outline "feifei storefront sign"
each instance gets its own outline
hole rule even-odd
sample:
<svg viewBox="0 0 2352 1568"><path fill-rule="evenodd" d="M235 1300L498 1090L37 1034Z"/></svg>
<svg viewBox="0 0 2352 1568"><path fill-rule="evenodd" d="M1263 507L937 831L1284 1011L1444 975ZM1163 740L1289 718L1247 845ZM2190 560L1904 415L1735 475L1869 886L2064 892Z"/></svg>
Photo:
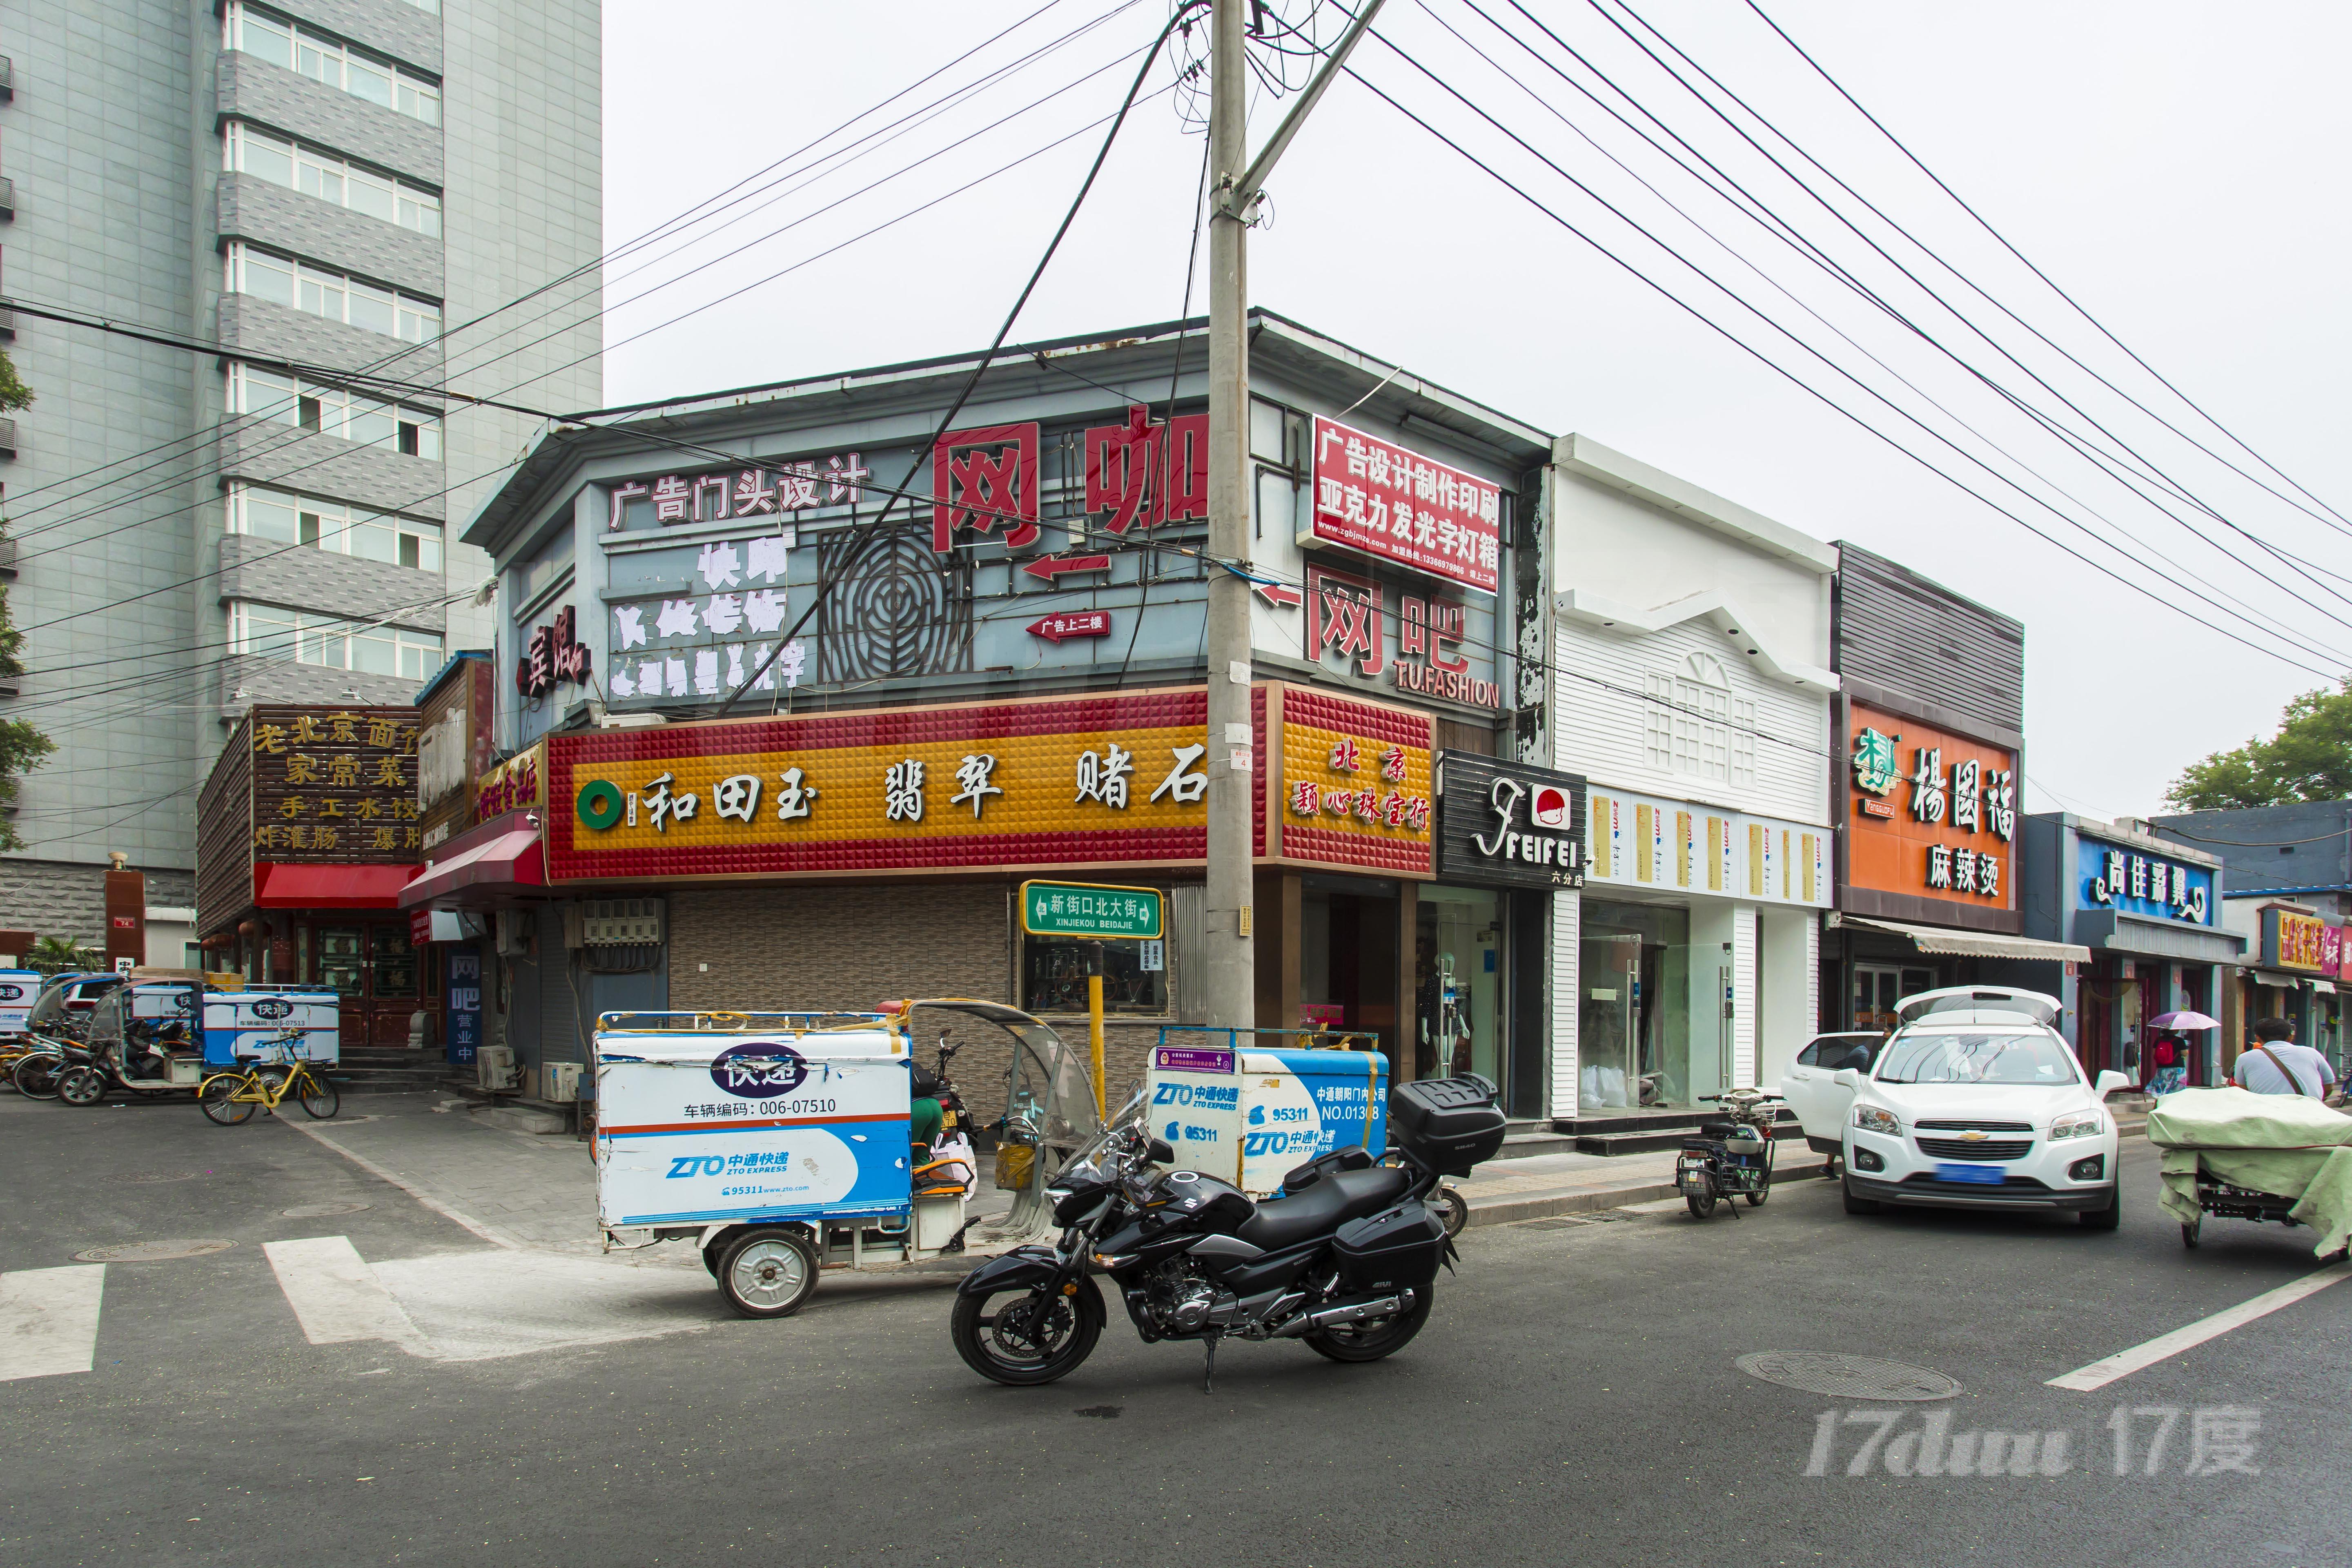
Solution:
<svg viewBox="0 0 2352 1568"><path fill-rule="evenodd" d="M1571 889L1584 887L1587 783L1580 776L1454 750L1439 753L1438 875L1440 881Z"/></svg>

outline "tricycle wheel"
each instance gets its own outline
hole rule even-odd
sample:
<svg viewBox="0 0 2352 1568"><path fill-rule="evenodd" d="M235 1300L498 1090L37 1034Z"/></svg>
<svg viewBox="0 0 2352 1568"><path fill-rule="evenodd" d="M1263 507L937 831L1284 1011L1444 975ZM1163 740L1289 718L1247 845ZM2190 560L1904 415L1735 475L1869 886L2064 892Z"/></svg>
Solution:
<svg viewBox="0 0 2352 1568"><path fill-rule="evenodd" d="M2195 1249L2200 1245L2201 1221L2201 1214L2195 1222L2185 1222L2180 1225L2181 1242L2185 1249Z"/></svg>
<svg viewBox="0 0 2352 1568"><path fill-rule="evenodd" d="M1106 1317L1101 1293L1092 1279L1082 1276L1064 1286L1050 1284L989 1294L959 1295L951 1318L951 1334L959 1354L975 1373L1010 1387L1049 1384L1071 1373L1087 1358L1097 1341Z"/></svg>
<svg viewBox="0 0 2352 1568"><path fill-rule="evenodd" d="M68 1068L58 1076L58 1097L66 1104L78 1107L93 1106L105 1097L108 1087L105 1078L96 1069L88 1066L76 1065Z"/></svg>
<svg viewBox="0 0 2352 1568"><path fill-rule="evenodd" d="M779 1227L751 1228L727 1246L716 1275L722 1293L734 1311L747 1318L770 1319L786 1317L801 1307L815 1286L818 1271L814 1251L799 1231Z"/></svg>

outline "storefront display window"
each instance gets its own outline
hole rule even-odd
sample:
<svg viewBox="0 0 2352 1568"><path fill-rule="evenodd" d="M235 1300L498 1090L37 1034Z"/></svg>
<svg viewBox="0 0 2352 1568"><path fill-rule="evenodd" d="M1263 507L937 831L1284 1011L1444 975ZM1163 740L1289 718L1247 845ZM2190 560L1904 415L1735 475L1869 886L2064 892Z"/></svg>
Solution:
<svg viewBox="0 0 2352 1568"><path fill-rule="evenodd" d="M358 927L322 927L318 931L319 969L317 982L346 996L357 997L364 994L364 931Z"/></svg>
<svg viewBox="0 0 2352 1568"><path fill-rule="evenodd" d="M1416 1076L1428 1077L1475 1072L1498 1084L1504 1079L1500 1005L1501 954L1500 895L1494 891L1424 885L1419 891L1415 984L1416 1008Z"/></svg>
<svg viewBox="0 0 2352 1568"><path fill-rule="evenodd" d="M1692 962L1687 910L1589 900L1583 905L1580 975L1580 1108L1621 1109L1690 1103L1692 1061ZM1711 1071L1704 1093L1716 1091Z"/></svg>
<svg viewBox="0 0 2352 1568"><path fill-rule="evenodd" d="M1025 934L1023 939L1023 1006L1036 1015L1086 1013L1089 1010L1088 968L1090 942ZM1164 942L1108 941L1103 942L1104 1007L1107 1014L1160 1016L1168 1013Z"/></svg>
<svg viewBox="0 0 2352 1568"><path fill-rule="evenodd" d="M1902 998L1936 988L1937 977L1933 970L1924 967L1857 963L1853 969L1853 1029L1891 1033L1896 1026L1896 1005Z"/></svg>

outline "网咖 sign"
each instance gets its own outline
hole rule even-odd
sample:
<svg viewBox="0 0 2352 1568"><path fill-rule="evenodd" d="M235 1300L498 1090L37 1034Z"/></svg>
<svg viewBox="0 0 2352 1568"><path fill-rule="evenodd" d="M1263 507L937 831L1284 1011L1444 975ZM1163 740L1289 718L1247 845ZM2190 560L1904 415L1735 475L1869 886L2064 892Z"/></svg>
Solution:
<svg viewBox="0 0 2352 1568"><path fill-rule="evenodd" d="M1439 753L1438 877L1447 882L1470 881L1538 887L1579 888L1584 885L1587 785L1583 777L1467 752L1450 751Z"/></svg>
<svg viewBox="0 0 2352 1568"><path fill-rule="evenodd" d="M1163 937L1162 897L1155 889L1095 884L1027 881L1020 889L1022 928L1026 934L1102 940L1158 941Z"/></svg>
<svg viewBox="0 0 2352 1568"><path fill-rule="evenodd" d="M1496 592L1499 579L1500 487L1379 437L1318 416L1314 422L1311 505L1298 532L1298 543L1343 547L1488 593Z"/></svg>
<svg viewBox="0 0 2352 1568"><path fill-rule="evenodd" d="M1965 924L1978 929L2012 931L2021 929L2014 851L2018 831L2017 761L2015 751L1855 700L1847 703L1847 749L1832 765L1841 776L1837 792L1845 803L1845 863L1841 908L1865 916Z"/></svg>

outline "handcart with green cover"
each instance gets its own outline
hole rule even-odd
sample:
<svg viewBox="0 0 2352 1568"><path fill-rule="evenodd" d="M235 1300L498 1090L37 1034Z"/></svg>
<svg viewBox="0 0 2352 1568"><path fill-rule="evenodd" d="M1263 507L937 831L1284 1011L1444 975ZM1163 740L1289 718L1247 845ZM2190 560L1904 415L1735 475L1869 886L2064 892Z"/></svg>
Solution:
<svg viewBox="0 0 2352 1568"><path fill-rule="evenodd" d="M2199 1247L2205 1215L2310 1226L2317 1235L2313 1252L2323 1258L2340 1253L2352 1235L2352 1119L2311 1097L2256 1094L2239 1088L2183 1089L2161 1098L2148 1118L2146 1136L2162 1152L2163 1208L2179 1223L2184 1247Z"/></svg>

